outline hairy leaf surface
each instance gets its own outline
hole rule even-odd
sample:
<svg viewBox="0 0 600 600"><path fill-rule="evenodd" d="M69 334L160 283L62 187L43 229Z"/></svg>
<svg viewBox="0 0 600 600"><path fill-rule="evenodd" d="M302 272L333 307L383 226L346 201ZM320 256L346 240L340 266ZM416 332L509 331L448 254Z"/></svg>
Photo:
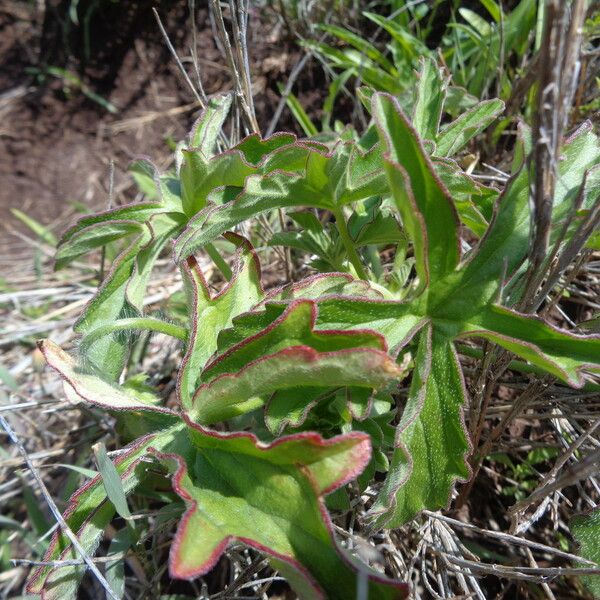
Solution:
<svg viewBox="0 0 600 600"><path fill-rule="evenodd" d="M170 567L172 576L180 578L194 578L211 570L230 543L236 539L275 559L302 598L345 599L357 596L358 572L354 562L338 545L333 536L332 525L321 498L353 479L364 469L370 458L370 444L368 435L356 433L325 440L313 433L284 437L268 445L260 443L253 435L241 432L229 434L215 432L191 424L190 435L198 454L187 464L180 458L159 453L175 472L172 485L188 506L171 550ZM363 566L359 568L368 579L369 597L374 599L403 598L406 594L405 585L387 580Z"/></svg>

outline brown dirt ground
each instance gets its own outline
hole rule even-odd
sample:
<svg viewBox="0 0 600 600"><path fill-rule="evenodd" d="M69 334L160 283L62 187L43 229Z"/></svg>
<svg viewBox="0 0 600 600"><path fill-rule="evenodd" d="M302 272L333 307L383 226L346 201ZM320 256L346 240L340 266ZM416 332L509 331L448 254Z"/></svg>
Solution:
<svg viewBox="0 0 600 600"><path fill-rule="evenodd" d="M118 7L118 15L105 14L93 20L90 30L91 47L88 58L83 57L81 31L75 31L66 42L57 33L56 14L46 14L44 23L39 22L41 17L25 3L0 1L0 219L4 226L0 241L0 269L30 255L30 247L11 233L12 229L25 231L9 211L12 207L21 209L60 233L73 217L75 201L97 210L107 206L110 164L114 163L114 188L116 202L130 201L136 193L126 169L131 160L140 155L147 155L162 168L168 165L172 152L171 145L183 138L200 112L164 43L151 12L152 2L130 2L126 11ZM249 51L253 60L252 73L259 122L266 126L278 101L277 81L285 81L300 55L292 40L282 28L274 27L268 15L255 11L250 17ZM206 10L201 8L198 12L198 51L205 89L208 95L229 90L231 85L224 60L215 44ZM158 3L158 8L170 37L181 56L185 54L190 42L190 27L186 0ZM91 89L116 106L119 112L111 114L73 87L66 91L62 80L49 76L40 86L35 78L44 64L61 67L78 74ZM308 66L297 86L304 102L319 104L322 74L320 68ZM279 126L293 130L294 122L285 110ZM47 11L60 9L60 2L48 2Z"/></svg>

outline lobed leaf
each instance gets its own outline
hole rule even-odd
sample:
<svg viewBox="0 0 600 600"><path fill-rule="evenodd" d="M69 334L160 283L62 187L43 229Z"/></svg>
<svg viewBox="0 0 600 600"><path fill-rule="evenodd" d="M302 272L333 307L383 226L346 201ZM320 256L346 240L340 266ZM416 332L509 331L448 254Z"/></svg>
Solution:
<svg viewBox="0 0 600 600"><path fill-rule="evenodd" d="M312 144L297 142L294 135L276 134L264 140L257 135L251 135L232 148L219 154L207 156L201 148L189 147L181 150L183 162L179 171L183 210L189 220L205 207L209 199L216 200L219 205L225 199L240 192L247 177L253 174L266 174L284 168L292 172L300 170L304 167L309 153L315 149ZM321 145L316 145L316 149L322 149Z"/></svg>
<svg viewBox="0 0 600 600"><path fill-rule="evenodd" d="M299 172L292 172L286 164L279 164L275 170L270 163L266 174L256 174L247 177L243 188L233 200L208 206L198 213L177 241L175 249L176 260L181 260L192 254L198 249L247 219L263 212L277 208L306 206L334 210L344 204L387 192L385 180L380 164L378 147L365 153L353 143L339 143L329 155L318 147L306 146L307 152L303 170Z"/></svg>
<svg viewBox="0 0 600 600"><path fill-rule="evenodd" d="M197 451L196 457L186 464L179 456L156 452L174 472L173 487L188 506L171 549L170 572L173 577L191 579L210 571L231 542L237 540L264 553L275 560L301 597L340 599L355 597L357 588L357 569L334 539L331 522L320 497L337 489L357 476L369 461L371 450L368 436L359 432L326 440L313 433L284 437L269 445L260 443L252 434L240 432L228 434L208 430L189 422L191 440ZM406 588L403 584L385 579L362 566L359 571L368 577L369 598L405 598Z"/></svg>
<svg viewBox="0 0 600 600"><path fill-rule="evenodd" d="M264 404L260 397L291 387L305 386L312 387L316 386L337 387L342 380L346 385L370 388L378 388L402 376L402 371L386 353L376 349L357 348L325 352L320 352L305 346L293 346L259 359L233 374L226 373L199 388L194 397L192 413L197 422L212 424L252 410Z"/></svg>
<svg viewBox="0 0 600 600"><path fill-rule="evenodd" d="M400 351L427 322L420 306L416 303L412 304L404 303L398 301L356 297L331 296L325 297L318 302L317 328L323 328L328 327L343 330L350 330L359 329L366 326L384 336L392 356L397 356Z"/></svg>
<svg viewBox="0 0 600 600"><path fill-rule="evenodd" d="M457 480L466 481L471 472L465 458L472 448L465 428L462 411L466 398L466 391L458 358L450 340L429 325L419 333L419 342L408 400L396 432L395 449L384 486L370 513L378 526L397 527L408 521L424 509L436 510L448 506L453 486Z"/></svg>
<svg viewBox="0 0 600 600"><path fill-rule="evenodd" d="M400 376L403 371L386 352L386 346L382 337L371 330L345 332L337 331L315 330L316 308L312 301L300 300L291 303L282 314L262 331L230 348L207 365L202 374L203 383L194 395L191 413L198 422L210 424L255 408L263 403L260 397L281 390L297 387L338 387L341 381L344 385L371 388L378 388Z"/></svg>
<svg viewBox="0 0 600 600"><path fill-rule="evenodd" d="M201 371L217 349L217 341L219 333L230 326L236 316L248 310L262 299L264 295L261 284L260 264L257 256L249 242L240 236L229 232L227 239L238 246L234 262L232 278L219 294L212 295L197 262L193 257L189 257L182 267L189 310L190 326L190 333L186 351L178 374L177 383L178 396L182 407L186 409L191 407L193 394L197 387Z"/></svg>
<svg viewBox="0 0 600 600"><path fill-rule="evenodd" d="M84 550L90 555L94 554L104 531L114 516L115 509L108 499L101 476L97 475L74 493L63 516L67 524L76 535ZM179 425L170 429L143 437L126 447L115 461L114 465L121 479L123 490L128 494L146 477L146 470L143 465L144 457L148 455L150 447L166 452L175 451L178 447L182 429ZM41 595L42 600L74 600L79 583L86 570L85 565L74 565L55 567L51 565L42 565L33 571L28 580L26 589L28 593ZM59 528L54 533L43 561L76 560L81 558L64 533Z"/></svg>
<svg viewBox="0 0 600 600"><path fill-rule="evenodd" d="M205 368L202 375L202 381L208 381L221 374L236 371L253 360L268 353L294 346L307 346L321 352L360 347L372 348L386 352L387 348L384 338L370 329L359 331L314 330L317 314L317 306L313 300L301 299L289 302L280 316L257 334L245 339L233 347L215 357Z"/></svg>
<svg viewBox="0 0 600 600"><path fill-rule="evenodd" d="M218 350L220 354L229 348L251 337L255 336L270 325L282 315L288 305L295 300L312 300L319 301L328 296L354 296L366 299L382 299L383 292L375 288L367 281L355 279L348 273L321 273L304 279L296 283L288 284L269 290L265 295L262 301L255 306L248 313L240 314L232 320L232 327L221 332L218 338Z"/></svg>

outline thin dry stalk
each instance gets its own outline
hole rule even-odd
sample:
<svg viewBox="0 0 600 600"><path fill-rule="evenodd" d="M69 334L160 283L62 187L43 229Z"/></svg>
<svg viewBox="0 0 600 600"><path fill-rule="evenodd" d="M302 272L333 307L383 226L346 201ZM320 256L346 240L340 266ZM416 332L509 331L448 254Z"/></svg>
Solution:
<svg viewBox="0 0 600 600"><path fill-rule="evenodd" d="M236 35L234 42L239 45L239 52L234 53L226 27L221 6L219 0L210 0L210 7L216 26L217 33L223 49L232 77L237 100L240 104L249 132L259 133L260 129L254 113L253 98L249 81L246 86L246 66L247 58L243 58L245 53L247 57L246 42ZM236 32L241 30L238 20L238 11L233 10L231 15L232 26Z"/></svg>
<svg viewBox="0 0 600 600"><path fill-rule="evenodd" d="M545 276L547 268L547 254L552 226L553 197L557 181L556 168L565 129L567 125L571 103L574 96L578 77L582 27L585 16L585 0L575 0L572 4L558 0L548 0L546 4L546 25L540 55L537 101L537 107L533 124L533 149L529 165L532 171L530 199L532 215L532 227L529 257L530 264L526 289L520 308L531 310L532 300Z"/></svg>
<svg viewBox="0 0 600 600"><path fill-rule="evenodd" d="M194 85L189 76L171 41L161 20L157 10L153 7L152 9L158 25L165 42L186 82L192 93L201 107L205 109L205 104L201 96Z"/></svg>
<svg viewBox="0 0 600 600"><path fill-rule="evenodd" d="M113 600L119 600L118 596L115 594L107 581L80 543L77 537L69 527L48 491L45 484L42 479L24 447L6 419L0 414L0 424L18 450L27 465L48 505L49 508L64 534L67 536L75 549L80 555L87 566L96 578L98 582L106 592L107 596Z"/></svg>

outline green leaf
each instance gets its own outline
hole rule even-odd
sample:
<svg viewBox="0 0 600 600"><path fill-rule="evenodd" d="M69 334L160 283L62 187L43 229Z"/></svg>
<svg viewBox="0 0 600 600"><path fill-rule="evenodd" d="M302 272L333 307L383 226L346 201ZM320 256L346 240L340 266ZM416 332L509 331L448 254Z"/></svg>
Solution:
<svg viewBox="0 0 600 600"><path fill-rule="evenodd" d="M600 566L600 510L596 510L584 515L578 515L572 518L569 524L571 530L573 534L580 546L580 555L584 558L593 561ZM582 576L582 580L594 597L600 597L600 575L592 575L590 576Z"/></svg>
<svg viewBox="0 0 600 600"><path fill-rule="evenodd" d="M115 508L108 498L100 474L76 491L63 515L69 527L77 536L80 543L87 553L93 555L107 526L115 515ZM115 461L114 465L121 478L124 493L129 493L146 477L147 469L142 462L150 447L160 451L168 452L176 450L181 446L182 430L179 425L160 433L149 435L139 439L124 449ZM86 570L85 565L76 565L56 567L49 565L42 565L35 569L28 579L26 591L32 594L43 594L44 600L74 600L79 583ZM69 538L59 528L54 533L43 561L76 560L81 558L78 553L72 546Z"/></svg>
<svg viewBox="0 0 600 600"><path fill-rule="evenodd" d="M347 269L345 265L346 251L337 230L330 222L321 232L315 233L311 231L294 231L278 232L273 235L269 241L269 245L274 246L281 245L298 250L307 254L311 257L311 265L322 271L343 271Z"/></svg>
<svg viewBox="0 0 600 600"><path fill-rule="evenodd" d="M401 375L402 370L388 354L382 337L369 330L346 332L315 330L316 305L310 300L298 300L290 304L280 317L259 333L230 348L207 365L202 374L203 383L194 396L191 413L197 422L211 424L251 410L264 403L259 397L281 390L301 386L316 386L337 387L342 380L345 385L372 388L379 388Z"/></svg>
<svg viewBox="0 0 600 600"><path fill-rule="evenodd" d="M257 171L255 167L247 163L242 153L233 150L229 153L221 154L208 158L204 156L201 150L191 149L182 149L183 161L180 171L180 175L182 194L183 209L187 217L191 218L206 206L209 194L217 187L242 187L247 176Z"/></svg>
<svg viewBox="0 0 600 600"><path fill-rule="evenodd" d="M396 526L425 508L436 509L446 504L454 482L469 475L463 459L468 446L461 418L464 391L453 347L455 338L466 335L479 336L496 342L540 368L574 385L583 385L585 369L597 369L600 353L599 338L591 336L575 336L556 329L535 318L517 314L493 304L499 299L503 274L520 274L527 256L529 240L528 177L524 170L515 176L499 200L491 225L464 264L458 265L458 253L454 254L451 264L444 264L450 240L457 240L456 222L452 217L451 206L439 186L423 183L436 180L433 171L437 166L428 161L422 148L391 99L375 95L374 110L381 133L392 151L386 154L391 185L405 229L413 241L419 275L433 262L438 275L423 283L408 303L337 297L319 299L317 327L347 330L367 326L385 336L394 356L426 325L433 330L430 346L425 332L421 332L415 373L408 407L402 417L397 450L381 497L376 505L381 513L393 509L388 516ZM558 169L563 179L555 197L553 219L559 232L570 203L583 193L583 204L590 202L595 185L581 187L582 178L600 159L597 141L585 126L565 143ZM450 181L457 190L462 188L450 170L457 168L450 162L439 162L450 171ZM430 245L435 247L439 260L427 262L431 255ZM432 209L439 205L447 211L444 219ZM435 454L445 459L427 459ZM400 161L407 165L402 174ZM444 395L446 387L453 394ZM447 439L448 449L441 449Z"/></svg>
<svg viewBox="0 0 600 600"><path fill-rule="evenodd" d="M126 554L132 544L130 537L130 533L128 529L123 529L117 533L111 542L107 554L108 557L115 556L114 560L107 562L105 566L105 577L111 588L115 592L119 598L123 598L125 594L125 561L121 555Z"/></svg>
<svg viewBox="0 0 600 600"><path fill-rule="evenodd" d="M466 8L459 8L459 13L471 26L481 37L490 36L492 32L492 28L488 22L473 11Z"/></svg>
<svg viewBox="0 0 600 600"><path fill-rule="evenodd" d="M480 0L480 2L488 11L496 23L500 23L503 17L502 14L502 10L498 4L493 0Z"/></svg>
<svg viewBox="0 0 600 600"><path fill-rule="evenodd" d="M530 233L529 180L526 170L521 169L509 182L498 200L494 217L488 230L475 250L468 256L464 267L442 284L436 294L440 299L440 306L445 306L444 315L461 320L466 319L477 307L496 299L500 282L504 274L506 279L513 275L517 269L522 268L528 253ZM566 142L562 149L562 159L558 165L559 176L554 199L553 219L556 229L550 239L555 239L562 226L562 222L579 193L584 173L600 162L600 146L597 138L591 131L590 124L583 124ZM592 202L592 195L583 198L584 206ZM509 302L514 303L519 297L512 297Z"/></svg>
<svg viewBox="0 0 600 600"><path fill-rule="evenodd" d="M40 223L35 219L23 212L15 208L11 208L11 213L34 232L42 241L49 245L54 247L57 245L58 241L52 232L45 226Z"/></svg>
<svg viewBox="0 0 600 600"><path fill-rule="evenodd" d="M390 214L382 209L381 202L378 201L366 206L365 212L361 214L355 212L348 221L348 229L353 241L357 247L362 247L368 245L382 245L395 244L404 239L405 237L394 214Z"/></svg>
<svg viewBox="0 0 600 600"><path fill-rule="evenodd" d="M68 397L110 410L117 410L146 411L162 413L166 416L175 414L171 410L158 405L158 398L155 403L149 403L146 396L138 396L131 390L104 380L95 375L84 372L68 354L50 340L43 340L38 345L48 365L58 373L64 381L65 392Z"/></svg>
<svg viewBox="0 0 600 600"><path fill-rule="evenodd" d="M52 466L65 468L71 470L82 475L87 478L92 478L97 476L98 472L94 470L85 468L77 465L71 465L63 463L56 463Z"/></svg>
<svg viewBox="0 0 600 600"><path fill-rule="evenodd" d="M153 216L163 213L182 213L179 181L169 174L161 175L151 162L145 159L134 162L131 169L143 177L145 191L149 191L149 180L154 181L155 188L151 201L147 201L125 205L103 212L83 216L63 234L57 249L56 260L56 269L62 268L78 257L110 242L138 232L139 226L149 221Z"/></svg>
<svg viewBox="0 0 600 600"><path fill-rule="evenodd" d="M277 134L264 140L256 135L250 136L229 150L211 157L207 158L202 151L195 148L182 149L183 163L180 170L183 209L188 218L192 217L206 206L208 199L216 200L220 204L240 192L247 177L252 174L267 174L282 168L289 172L295 172L302 169L310 152L323 147L311 142L297 143L294 136L287 134Z"/></svg>
<svg viewBox="0 0 600 600"><path fill-rule="evenodd" d="M421 40L411 34L409 30L401 26L400 24L393 20L377 14L365 11L364 15L388 32L397 43L399 48L406 57L408 59L415 62L421 57L428 57L434 55Z"/></svg>
<svg viewBox="0 0 600 600"><path fill-rule="evenodd" d="M342 27L336 25L326 24L319 24L318 29L322 30L349 44L365 55L371 60L377 63L384 69L392 75L396 73L394 65L372 44L367 40Z"/></svg>
<svg viewBox="0 0 600 600"><path fill-rule="evenodd" d="M415 307L396 301L336 296L322 298L318 303L318 313L317 324L318 328L328 327L343 330L361 329L367 327L382 334L386 340L392 356L396 356L399 352L426 323L426 319L421 314L415 314Z"/></svg>
<svg viewBox="0 0 600 600"><path fill-rule="evenodd" d="M52 524L49 518L42 509L39 498L28 485L24 485L22 492L24 501L27 511L28 518L38 538L43 538L48 531L52 528Z"/></svg>
<svg viewBox="0 0 600 600"><path fill-rule="evenodd" d="M374 299L378 300L383 298L387 290L375 286L372 282L357 279L347 273L322 273L305 278L299 282L269 291L266 298L271 301L280 300L289 302L295 299L307 299L320 300L324 297L331 296L342 296L359 297L365 299Z"/></svg>
<svg viewBox="0 0 600 600"><path fill-rule="evenodd" d="M257 255L248 241L235 234L229 233L226 238L238 246L234 263L232 278L219 294L212 295L197 262L193 257L189 257L182 267L189 310L190 334L186 351L178 376L177 383L178 397L182 407L186 409L191 407L193 394L197 387L200 374L209 359L217 349L217 337L222 330L231 326L233 319L238 315L247 311L264 297L260 281L260 267Z"/></svg>
<svg viewBox="0 0 600 600"><path fill-rule="evenodd" d="M279 132L274 134L266 139L262 139L258 134L252 134L243 139L239 144L234 147L236 151L241 152L245 160L252 165L268 164L268 169L272 170L286 163L290 169L297 170L304 156L304 148L308 147L305 143L297 143L296 136L290 133Z"/></svg>
<svg viewBox="0 0 600 600"><path fill-rule="evenodd" d="M317 386L313 387L296 387L280 390L274 393L269 400L265 407L265 423L270 431L275 435L281 435L287 426L297 427L304 423L309 412L320 400L331 396L331 392L329 389Z"/></svg>
<svg viewBox="0 0 600 600"><path fill-rule="evenodd" d="M448 192L438 178L432 164L416 134L394 98L384 94L375 94L373 98L373 115L376 121L380 137L386 149L385 160L389 184L405 228L413 240L417 269L421 287L442 278L457 267L460 256L457 232L458 218Z"/></svg>
<svg viewBox="0 0 600 600"><path fill-rule="evenodd" d="M144 223L162 206L158 203L147 203L130 207L111 211L100 218L96 215L90 217L86 216L81 218L77 223L64 234L59 243L55 259L55 266L57 270L63 268L79 257L88 253L92 250L104 246L109 243L141 231Z"/></svg>
<svg viewBox="0 0 600 600"><path fill-rule="evenodd" d="M600 336L594 335L583 336L570 334L546 323L539 317L521 314L501 306L490 306L478 313L463 330L464 334L480 336L495 342L559 378L574 387L580 387L584 384L583 371L588 367L592 367L600 362Z"/></svg>
<svg viewBox="0 0 600 600"><path fill-rule="evenodd" d="M461 114L458 118L442 128L436 142L436 155L441 156L452 156L461 150L468 142L485 129L504 111L504 104L501 100L495 99L481 102L472 108Z"/></svg>
<svg viewBox="0 0 600 600"><path fill-rule="evenodd" d="M402 598L407 594L404 584L384 579L363 565L355 567L354 562L338 545L333 536L331 523L321 498L353 479L364 469L370 458L370 445L368 435L356 433L325 440L313 433L284 437L269 445L260 443L252 434L238 432L230 434L211 431L190 423L190 437L197 451L195 459L187 464L181 458L157 453L175 473L172 480L174 489L186 503L187 509L177 532L170 559L170 572L175 577L189 579L205 574L213 568L229 543L236 540L256 549L273 559L301 598L328 598L332 600L354 598L357 592L357 568L368 577L369 598Z"/></svg>
<svg viewBox="0 0 600 600"><path fill-rule="evenodd" d="M108 456L104 444L99 442L93 446L94 453L100 474L107 496L115 508L116 512L124 519L131 519L131 515L120 476L115 466Z"/></svg>
<svg viewBox="0 0 600 600"><path fill-rule="evenodd" d="M280 435L287 426L295 428L303 424L312 408L322 401L329 400L336 395L342 398L344 408L352 418L362 420L367 417L371 409L373 390L368 388L352 387L344 387L336 390L326 387L299 387L279 390L272 395L265 407L265 422L269 430L276 435Z"/></svg>
<svg viewBox="0 0 600 600"><path fill-rule="evenodd" d="M391 74L360 52L353 49L346 49L343 51L326 44L311 40L305 40L301 42L302 46L316 53L321 55L331 63L334 67L348 71L356 76L360 75L362 81L371 86L377 89L385 90L391 93L400 93L405 89L406 85L396 73Z"/></svg>
<svg viewBox="0 0 600 600"><path fill-rule="evenodd" d="M436 140L438 129L442 114L446 91L446 86L439 68L432 58L424 58L421 63L421 68L416 91L416 99L412 115L412 123L418 135L423 139Z"/></svg>
<svg viewBox="0 0 600 600"><path fill-rule="evenodd" d="M282 316L289 304L296 300L314 300L319 302L320 313L322 298L342 296L359 297L368 300L382 300L382 292L365 281L356 279L346 273L325 273L308 277L297 283L270 290L261 303L254 307L252 311L237 317L232 321L232 328L224 330L219 334L218 343L218 353L223 354L233 346L254 337ZM348 299L344 297L341 303L345 307ZM368 325L368 321L361 321L360 325Z"/></svg>
<svg viewBox="0 0 600 600"><path fill-rule="evenodd" d="M299 211L295 212L292 212L286 215L298 224L303 228L313 233L321 233L324 229L323 225L317 217L313 212L303 211Z"/></svg>
<svg viewBox="0 0 600 600"><path fill-rule="evenodd" d="M321 129L327 132L330 128L330 123L333 113L335 101L340 91L345 85L352 74L352 70L349 69L334 77L328 89L328 94L323 104L321 122Z"/></svg>
<svg viewBox="0 0 600 600"><path fill-rule="evenodd" d="M74 326L76 332L84 334L100 326L112 323L117 319L134 314L140 315L147 282L154 264L168 240L181 225L181 217L174 213L166 213L163 204L129 206L120 213L113 211L103 216L104 221L91 217L85 217L63 236L57 255L57 265L62 266L85 252L126 235L133 236L128 246L119 254L102 284ZM122 338L108 336L94 344L87 357L96 368L116 380L121 372L126 358L127 342ZM120 223L111 219L117 214L133 217Z"/></svg>
<svg viewBox="0 0 600 600"><path fill-rule="evenodd" d="M301 127L305 135L309 137L318 135L318 131L316 127L302 106L302 105L296 96L292 93L288 92L285 97L286 104L294 117ZM284 94L285 87L282 83L278 82L278 89L280 94Z"/></svg>
<svg viewBox="0 0 600 600"><path fill-rule="evenodd" d="M189 147L199 149L207 159L214 155L214 151L219 136L230 109L233 99L233 93L223 95L213 96L210 100L206 108L195 124L190 135L189 142Z"/></svg>
<svg viewBox="0 0 600 600"><path fill-rule="evenodd" d="M435 159L434 164L436 172L448 190L452 197L461 222L479 237L483 237L489 226L488 220L491 216L494 202L499 194L496 190L482 186L470 177L451 159Z"/></svg>
<svg viewBox="0 0 600 600"><path fill-rule="evenodd" d="M364 153L357 145L350 143L338 143L330 155L317 148L309 148L304 170L299 173L277 170L270 172L266 175L252 175L246 178L243 190L232 200L223 204L209 205L194 217L187 228L177 241L175 248L176 260L181 261L203 246L247 219L266 211L284 207L305 206L334 210L348 203L386 193L385 177L381 168L379 147Z"/></svg>
<svg viewBox="0 0 600 600"><path fill-rule="evenodd" d="M428 326L420 333L418 350L408 400L396 433L395 449L387 478L371 512L378 526L397 527L410 520L425 507L435 510L448 506L454 483L458 480L465 481L470 475L470 469L465 460L470 448L462 414L466 393L460 365L454 349L449 340Z"/></svg>

